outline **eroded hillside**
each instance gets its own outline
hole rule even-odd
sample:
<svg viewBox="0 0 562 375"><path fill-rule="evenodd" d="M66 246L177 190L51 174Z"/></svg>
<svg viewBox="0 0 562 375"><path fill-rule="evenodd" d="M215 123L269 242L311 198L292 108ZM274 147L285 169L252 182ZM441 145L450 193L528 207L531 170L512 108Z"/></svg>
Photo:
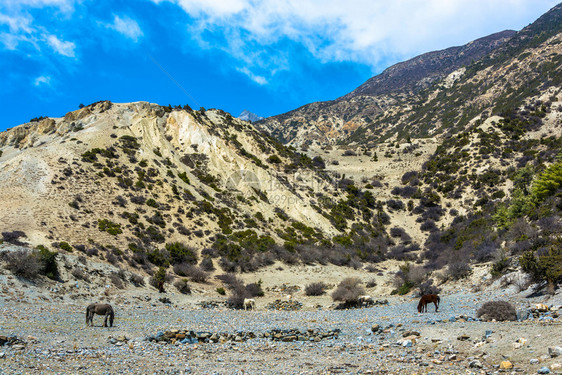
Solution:
<svg viewBox="0 0 562 375"><path fill-rule="evenodd" d="M226 270L252 270L280 259L289 262L322 260L344 265L383 258L390 241L385 226L389 221L382 204L370 190L358 188L353 181L326 170L323 159L299 154L255 130L249 123L238 120L220 110L198 111L160 106L142 102L126 104L99 102L57 119L42 118L0 134L1 157L0 162L0 200L3 204L0 232L23 231L32 244L102 256L113 262L127 262L134 266L165 265L182 262L195 263L203 258L215 259ZM359 253L351 245L362 246Z"/></svg>

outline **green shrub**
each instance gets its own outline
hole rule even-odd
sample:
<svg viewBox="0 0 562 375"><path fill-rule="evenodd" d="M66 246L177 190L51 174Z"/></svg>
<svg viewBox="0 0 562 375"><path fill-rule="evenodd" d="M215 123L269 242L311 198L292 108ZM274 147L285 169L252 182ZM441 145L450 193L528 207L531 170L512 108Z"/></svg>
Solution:
<svg viewBox="0 0 562 375"><path fill-rule="evenodd" d="M562 239L557 239L550 247L546 253L538 256L532 251L525 252L519 259L519 262L523 271L530 275L535 281L545 281L547 282L550 294L554 292L557 283L562 282Z"/></svg>
<svg viewBox="0 0 562 375"><path fill-rule="evenodd" d="M157 208L158 207L158 203L152 198L149 198L146 202L147 205L151 207Z"/></svg>
<svg viewBox="0 0 562 375"><path fill-rule="evenodd" d="M282 161L278 155L274 154L270 156L267 159L268 162L274 164L278 164L282 162Z"/></svg>
<svg viewBox="0 0 562 375"><path fill-rule="evenodd" d="M38 257L43 266L42 273L49 278L57 281L60 277L59 272L58 265L56 261L56 258L58 254L56 251L50 251L41 244L38 248Z"/></svg>
<svg viewBox="0 0 562 375"><path fill-rule="evenodd" d="M495 277L498 277L504 274L505 272L509 267L510 263L508 258L504 256L503 256L492 264L491 274Z"/></svg>
<svg viewBox="0 0 562 375"><path fill-rule="evenodd" d="M561 188L562 182L562 160L552 165L545 170L537 179L533 184L532 190L533 194L539 201L543 201L543 200L557 192Z"/></svg>
<svg viewBox="0 0 562 375"><path fill-rule="evenodd" d="M115 236L122 233L121 225L117 223L111 222L110 220L104 219L98 219L98 228L100 231L104 231L110 234Z"/></svg>
<svg viewBox="0 0 562 375"><path fill-rule="evenodd" d="M147 252L147 257L150 262L157 266L164 267L170 266L169 265L169 254L163 251L157 249L153 249L153 250Z"/></svg>
<svg viewBox="0 0 562 375"><path fill-rule="evenodd" d="M190 183L190 181L188 177L187 176L186 172L182 172L178 174L178 177L187 184L189 185Z"/></svg>
<svg viewBox="0 0 562 375"><path fill-rule="evenodd" d="M404 295L410 292L414 287L415 286L413 282L408 280L406 280L400 285L398 289L393 290L391 293L391 295L396 295L396 294L400 295Z"/></svg>
<svg viewBox="0 0 562 375"><path fill-rule="evenodd" d="M216 288L217 293L220 295L225 295L226 293L225 289L223 287L220 287Z"/></svg>
<svg viewBox="0 0 562 375"><path fill-rule="evenodd" d="M165 248L169 252L171 259L174 264L181 263L197 264L197 256L196 251L192 248L186 245L179 242L170 243L166 244Z"/></svg>
<svg viewBox="0 0 562 375"><path fill-rule="evenodd" d="M150 278L150 285L158 289L160 293L161 292L164 292L164 285L168 280L168 276L165 268L161 266L160 266L154 276Z"/></svg>
<svg viewBox="0 0 562 375"><path fill-rule="evenodd" d="M63 241L64 242L59 242L58 246L59 248L68 252L73 252L73 248L68 243Z"/></svg>

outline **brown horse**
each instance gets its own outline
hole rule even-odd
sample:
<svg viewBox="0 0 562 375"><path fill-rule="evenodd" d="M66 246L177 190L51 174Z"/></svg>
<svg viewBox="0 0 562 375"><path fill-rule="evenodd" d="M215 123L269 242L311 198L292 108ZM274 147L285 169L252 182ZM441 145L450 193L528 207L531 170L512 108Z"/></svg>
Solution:
<svg viewBox="0 0 562 375"><path fill-rule="evenodd" d="M420 300L417 308L419 313L426 312L427 312L427 304L432 303L434 303L435 307L435 312L437 312L440 301L440 297L436 295L432 294L428 295L423 295Z"/></svg>
<svg viewBox="0 0 562 375"><path fill-rule="evenodd" d="M103 315L105 316L104 327L107 327L108 317L109 321L111 327L113 327L114 315L114 311L111 305L107 304L103 304L93 303L88 306L86 312L86 322L87 326L93 326L93 318L94 314Z"/></svg>

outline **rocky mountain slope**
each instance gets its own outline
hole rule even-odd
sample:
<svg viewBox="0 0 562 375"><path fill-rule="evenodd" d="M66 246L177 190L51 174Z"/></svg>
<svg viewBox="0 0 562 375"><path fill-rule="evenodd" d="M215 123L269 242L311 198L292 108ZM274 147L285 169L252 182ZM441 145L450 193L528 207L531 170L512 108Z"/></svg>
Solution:
<svg viewBox="0 0 562 375"><path fill-rule="evenodd" d="M287 113L266 119L256 124L284 143L298 145L315 143L330 144L372 145L387 139L404 140L408 138L441 135L451 131L452 127L459 129L481 114L485 117L491 114L500 114L503 107L523 104L522 100L559 86L560 74L560 52L562 6L558 5L529 26L516 33L506 31L480 39L463 46L425 54L391 67L381 74L372 78L352 92L334 101L313 103Z"/></svg>
<svg viewBox="0 0 562 375"><path fill-rule="evenodd" d="M211 267L221 265L224 270L252 270L280 259L291 263L303 258L314 261L320 258L341 264L375 259L380 246L386 247L389 240L383 224L389 222L381 204L370 191L356 187L353 181L326 170L322 157L310 158L284 146L254 129L249 123L238 120L220 110L198 111L160 106L142 102L126 104L99 102L68 114L63 118L42 118L0 133L0 200L3 206L0 228L7 242L22 231L30 243L66 251L78 251L135 266L165 266L181 262L194 263L205 258ZM364 244L364 250L360 255L348 246L354 242ZM326 251L318 252L319 245Z"/></svg>

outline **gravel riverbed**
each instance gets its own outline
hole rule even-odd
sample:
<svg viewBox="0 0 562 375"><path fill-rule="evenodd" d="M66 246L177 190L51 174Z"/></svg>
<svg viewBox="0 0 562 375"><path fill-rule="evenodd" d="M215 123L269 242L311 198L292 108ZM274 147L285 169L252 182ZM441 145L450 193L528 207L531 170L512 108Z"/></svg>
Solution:
<svg viewBox="0 0 562 375"><path fill-rule="evenodd" d="M420 314L416 311L416 298L388 297L389 304L358 309L342 310L321 309L294 311L240 311L221 308L210 309L164 304L154 299L147 301L132 299L113 304L116 312L115 327L103 328L103 316L94 316L94 327L85 327L85 303L23 302L0 300L0 335L22 339L22 344L0 346L0 374L253 374L308 374L329 373L364 374L490 374L502 372L532 374L546 367L552 373L562 373L562 357L551 357L547 349L562 346L562 322L561 317L525 320L520 322L484 322L475 320L476 310L482 303L496 296L479 293L457 293L444 296L438 313L431 304L428 313ZM173 329L190 331L232 334L234 338L239 331L251 332L257 337L236 341L182 343L178 340L166 343L151 341L151 337ZM340 329L337 338L283 342L262 336L273 329L323 332Z"/></svg>

